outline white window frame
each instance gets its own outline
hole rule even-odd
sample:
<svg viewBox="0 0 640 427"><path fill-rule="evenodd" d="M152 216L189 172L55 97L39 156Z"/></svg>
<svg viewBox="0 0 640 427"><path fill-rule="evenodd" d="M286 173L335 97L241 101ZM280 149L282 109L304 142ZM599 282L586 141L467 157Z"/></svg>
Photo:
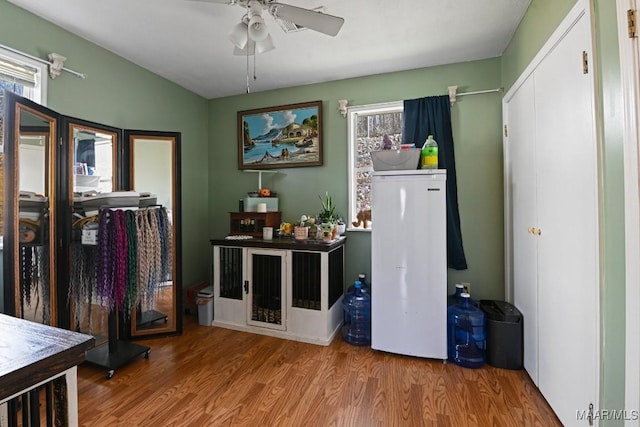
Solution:
<svg viewBox="0 0 640 427"><path fill-rule="evenodd" d="M351 221L355 220L357 215L356 204L356 186L357 188L356 177L358 172L362 172L373 171L373 166L358 168L355 165L356 156L357 124L358 115L368 115L403 112L404 110L404 101L394 101L391 102L350 107L347 108L348 144L348 211L346 221L348 231L361 231L370 232L371 228L366 229L352 227Z"/></svg>
<svg viewBox="0 0 640 427"><path fill-rule="evenodd" d="M36 75L36 82L34 88L29 88L23 96L41 105L46 106L47 104L47 72L48 74L47 64L45 64L23 56L0 47L0 59L6 59L11 62L28 66L37 70Z"/></svg>

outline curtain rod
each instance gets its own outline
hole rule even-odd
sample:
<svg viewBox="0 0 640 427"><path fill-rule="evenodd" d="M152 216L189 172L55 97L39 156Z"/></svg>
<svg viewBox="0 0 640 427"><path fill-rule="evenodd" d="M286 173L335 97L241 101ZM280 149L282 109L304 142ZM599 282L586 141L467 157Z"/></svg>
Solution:
<svg viewBox="0 0 640 427"><path fill-rule="evenodd" d="M2 44L0 44L0 48L2 48L19 55L47 65L51 67L50 74L53 79L57 74L53 73L55 69L59 74L59 70L62 70L81 78L85 79L87 75L84 74L65 67L59 67L57 61L48 61L26 53ZM56 55L55 53L51 55ZM65 57L62 61L64 61Z"/></svg>
<svg viewBox="0 0 640 427"><path fill-rule="evenodd" d="M457 93L458 86L449 86L448 89L449 96L451 107L455 104L456 100L456 96L472 95L489 93L502 92L503 88L490 89L486 90L475 91L469 92Z"/></svg>

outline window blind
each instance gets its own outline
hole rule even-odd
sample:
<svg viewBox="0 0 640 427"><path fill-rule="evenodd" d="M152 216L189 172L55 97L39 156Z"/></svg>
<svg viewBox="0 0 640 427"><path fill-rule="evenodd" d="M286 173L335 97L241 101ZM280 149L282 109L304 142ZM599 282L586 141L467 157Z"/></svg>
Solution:
<svg viewBox="0 0 640 427"><path fill-rule="evenodd" d="M8 58L0 56L0 79L18 83L28 87L34 87L36 84L38 70L37 69L14 61Z"/></svg>

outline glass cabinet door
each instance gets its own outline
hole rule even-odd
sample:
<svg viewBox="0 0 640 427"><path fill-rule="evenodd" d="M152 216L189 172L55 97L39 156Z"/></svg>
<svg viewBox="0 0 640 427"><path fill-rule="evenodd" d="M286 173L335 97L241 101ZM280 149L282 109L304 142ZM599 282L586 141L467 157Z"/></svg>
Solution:
<svg viewBox="0 0 640 427"><path fill-rule="evenodd" d="M58 114L27 99L8 92L5 96L4 114L5 138L2 145L2 245L4 312L25 319L49 325L58 325L56 274L54 255L57 239L55 214L57 161L56 149Z"/></svg>

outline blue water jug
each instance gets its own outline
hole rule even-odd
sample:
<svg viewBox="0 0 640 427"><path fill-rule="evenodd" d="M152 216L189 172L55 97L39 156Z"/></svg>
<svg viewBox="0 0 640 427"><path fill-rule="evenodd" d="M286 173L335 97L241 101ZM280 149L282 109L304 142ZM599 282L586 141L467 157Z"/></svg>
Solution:
<svg viewBox="0 0 640 427"><path fill-rule="evenodd" d="M362 273L361 272L358 276L358 280L361 284L361 291L363 294L367 294L371 296L370 286L369 285L366 278L366 274ZM347 296L351 295L355 293L355 281L354 284L350 285L347 290L346 294Z"/></svg>
<svg viewBox="0 0 640 427"><path fill-rule="evenodd" d="M455 291L452 295L448 295L448 302L447 306L450 306L458 303L462 301L460 296L463 292L465 287L461 284L455 284Z"/></svg>
<svg viewBox="0 0 640 427"><path fill-rule="evenodd" d="M344 340L351 344L361 346L370 344L371 340L371 300L369 295L362 293L362 284L359 280L354 283L354 293L346 295L343 302L344 322L342 329L342 335Z"/></svg>
<svg viewBox="0 0 640 427"><path fill-rule="evenodd" d="M450 360L459 365L469 368L478 368L484 365L486 358L486 346L485 315L482 311L471 304L469 293L462 293L460 303L448 307L448 356Z"/></svg>

